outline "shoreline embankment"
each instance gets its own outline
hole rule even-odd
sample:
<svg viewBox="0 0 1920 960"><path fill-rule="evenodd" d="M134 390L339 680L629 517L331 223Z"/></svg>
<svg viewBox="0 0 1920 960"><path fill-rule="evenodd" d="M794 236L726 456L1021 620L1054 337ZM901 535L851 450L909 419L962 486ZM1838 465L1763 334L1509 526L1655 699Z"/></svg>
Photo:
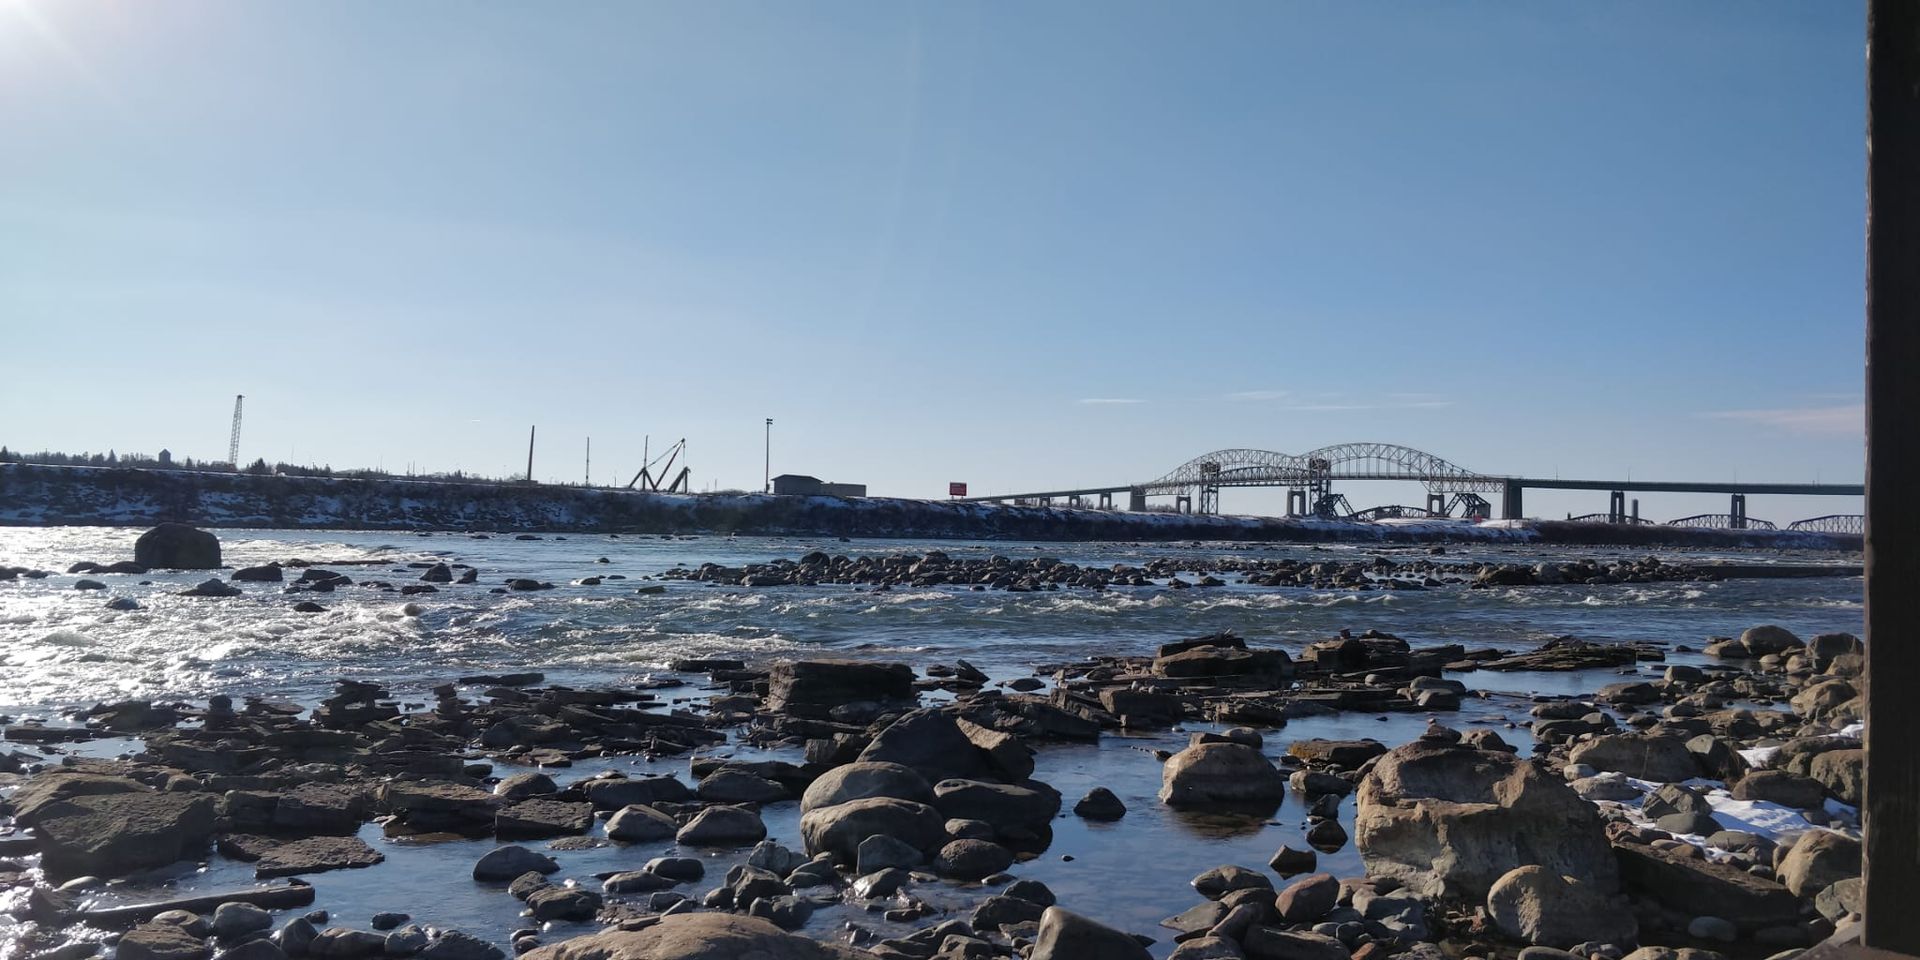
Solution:
<svg viewBox="0 0 1920 960"><path fill-rule="evenodd" d="M748 494L668 494L585 487L392 479L358 479L0 464L0 526L149 526L166 520L219 528L347 529L470 532L795 535L887 538L1054 541L1181 541L1483 543L1860 551L1859 535L1763 530L1721 530L1537 520L1476 524L1463 521L1360 521L1173 514L902 499Z"/></svg>

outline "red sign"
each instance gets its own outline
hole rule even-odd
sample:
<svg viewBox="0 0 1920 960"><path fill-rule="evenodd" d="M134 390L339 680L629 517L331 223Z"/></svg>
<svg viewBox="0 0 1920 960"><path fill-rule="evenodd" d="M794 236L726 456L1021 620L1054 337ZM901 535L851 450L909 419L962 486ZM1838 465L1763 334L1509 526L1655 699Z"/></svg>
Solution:
<svg viewBox="0 0 1920 960"><path fill-rule="evenodd" d="M949 487L949 495L953 497L963 497L967 495L967 484L963 482L950 482Z"/></svg>

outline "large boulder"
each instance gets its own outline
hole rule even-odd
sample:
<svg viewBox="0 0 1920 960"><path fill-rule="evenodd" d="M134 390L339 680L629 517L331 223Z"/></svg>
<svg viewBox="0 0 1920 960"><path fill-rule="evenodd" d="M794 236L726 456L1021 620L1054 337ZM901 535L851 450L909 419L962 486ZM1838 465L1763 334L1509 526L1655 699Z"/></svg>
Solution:
<svg viewBox="0 0 1920 960"><path fill-rule="evenodd" d="M883 708L911 704L916 700L913 670L905 664L868 662L849 660L813 660L809 661L785 661L774 664L768 674L769 691L765 703L770 711L811 719L829 719L834 707L852 703L873 703Z"/></svg>
<svg viewBox="0 0 1920 960"><path fill-rule="evenodd" d="M1500 877L1489 890L1486 907L1498 930L1508 937L1535 945L1564 949L1583 942L1624 944L1636 941L1638 931L1635 917L1618 898L1597 893L1585 884L1542 867L1529 865L1516 868Z"/></svg>
<svg viewBox="0 0 1920 960"><path fill-rule="evenodd" d="M135 543L135 563L151 569L209 570L219 568L221 564L221 553L219 541L215 535L186 524L168 522L161 524L141 535Z"/></svg>
<svg viewBox="0 0 1920 960"><path fill-rule="evenodd" d="M717 913L683 913L661 917L657 923L638 931L612 929L539 948L523 955L527 960L745 960L858 960L866 955L843 946L786 933L770 921L758 917Z"/></svg>
<svg viewBox="0 0 1920 960"><path fill-rule="evenodd" d="M937 850L946 841L945 818L933 807L922 803L883 797L871 797L807 811L801 818L801 832L807 854L831 853L836 862L851 865L857 862L859 845L868 838L877 835L889 836L923 852Z"/></svg>
<svg viewBox="0 0 1920 960"><path fill-rule="evenodd" d="M1750 628L1743 632L1739 639L1739 644L1750 657L1756 658L1767 655L1785 653L1802 647L1803 643L1796 635L1782 627L1775 625L1762 625Z"/></svg>
<svg viewBox="0 0 1920 960"><path fill-rule="evenodd" d="M1754 875L1730 864L1699 859L1637 843L1622 843L1616 849L1622 877L1628 887L1686 915L1718 917L1749 933L1766 927L1796 922L1799 905L1794 895L1779 884Z"/></svg>
<svg viewBox="0 0 1920 960"><path fill-rule="evenodd" d="M830 769L807 787L801 799L802 811L831 806L851 800L875 797L887 797L924 803L933 800L933 788L924 777L909 767L890 762L854 762Z"/></svg>
<svg viewBox="0 0 1920 960"><path fill-rule="evenodd" d="M1240 743L1204 743L1188 747L1171 757L1163 767L1160 801L1174 807L1197 807L1234 804L1276 804L1284 798L1287 778L1255 748Z"/></svg>
<svg viewBox="0 0 1920 960"><path fill-rule="evenodd" d="M1638 734L1614 734L1596 737L1573 747L1568 756L1568 763L1588 765L1599 771L1615 771L1640 779L1663 783L1684 781L1700 775L1699 765L1687 747L1687 741L1677 737L1653 736Z"/></svg>
<svg viewBox="0 0 1920 960"><path fill-rule="evenodd" d="M1810 778L1821 784L1831 796L1845 803L1858 806L1864 802L1865 750L1858 747L1824 752L1814 756L1808 764Z"/></svg>
<svg viewBox="0 0 1920 960"><path fill-rule="evenodd" d="M1479 750L1438 741L1419 740L1382 755L1362 782L1357 796L1356 841L1369 875L1397 879L1419 896L1481 904L1496 880L1517 867L1534 864L1583 883L1600 895L1617 890L1618 874L1599 812L1561 779L1510 753Z"/></svg>
<svg viewBox="0 0 1920 960"><path fill-rule="evenodd" d="M42 840L42 865L50 878L62 880L83 875L119 877L199 854L209 844L217 813L216 799L209 794L185 792L141 792L75 796L40 807L35 814L35 828Z"/></svg>
<svg viewBox="0 0 1920 960"><path fill-rule="evenodd" d="M992 778L995 770L987 755L960 728L955 714L946 710L926 709L907 713L882 730L863 750L857 759L864 763L881 762L898 764L913 769L930 782L953 778L974 779Z"/></svg>
<svg viewBox="0 0 1920 960"><path fill-rule="evenodd" d="M1032 828L1044 825L1059 813L1062 803L1061 795L1048 785L1033 780L1023 785L1000 784L951 778L935 785L933 805L946 819L984 820L1003 832L1011 828Z"/></svg>
<svg viewBox="0 0 1920 960"><path fill-rule="evenodd" d="M1034 946L1027 960L1149 960L1150 956L1146 948L1130 935L1055 906L1049 906L1042 915Z"/></svg>
<svg viewBox="0 0 1920 960"><path fill-rule="evenodd" d="M1780 864L1778 875L1782 884L1797 897L1812 897L1833 883L1861 875L1861 842L1831 830L1811 830L1799 837Z"/></svg>

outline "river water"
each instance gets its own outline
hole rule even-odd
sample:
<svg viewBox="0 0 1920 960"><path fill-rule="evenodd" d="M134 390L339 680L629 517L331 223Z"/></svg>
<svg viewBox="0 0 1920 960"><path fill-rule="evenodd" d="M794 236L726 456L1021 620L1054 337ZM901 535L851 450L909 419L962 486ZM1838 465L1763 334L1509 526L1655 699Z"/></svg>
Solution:
<svg viewBox="0 0 1920 960"><path fill-rule="evenodd" d="M1556 636L1690 646L1761 623L1777 623L1801 635L1862 630L1861 583L1857 577L1362 593L1239 586L1174 591L1163 586L1035 593L975 592L963 587L872 592L845 586L741 588L652 579L674 566L763 561L807 553L1050 556L1081 564L1139 563L1158 557L1264 556L1322 560L1425 559L1426 547L1056 544L570 536L524 541L501 535L221 530L224 558L231 567L287 560L381 562L335 568L358 581L417 582L416 562L439 560L476 566L480 582L411 598L358 585L331 593L286 595L279 584L244 584L246 596L215 600L174 595L207 574L92 575L107 591L76 591L72 562L129 559L138 530L115 528L0 529L0 564L55 570L47 579L0 582L0 712L38 717L99 700L257 694L312 702L342 676L382 681L401 699L426 700L428 686L462 674L535 669L556 683L612 683L660 673L677 657L834 655L904 660L919 668L964 657L998 679L1028 675L1036 665L1104 653L1142 654L1167 641L1222 630L1293 650L1345 630L1383 629L1419 645L1446 642L1524 649ZM1230 861L1259 869L1282 842L1303 849L1304 803L1292 795L1271 818L1212 818L1178 815L1155 802L1160 766L1151 751L1182 747L1192 724L1178 730L1041 749L1036 773L1073 801L1093 785L1113 788L1131 812L1116 825L1060 818L1051 849L1013 872L1048 882L1068 908L1161 940L1156 957L1173 946L1155 922L1198 902L1186 882L1199 871ZM394 908L497 940L524 923L503 891L471 884L466 873L489 841L410 846L383 840L371 825L363 835L390 855L385 865L312 877L336 922L363 927L370 913ZM1468 685L1503 692L1440 718L1458 727L1487 723L1527 753L1527 695L1589 692L1622 672L1462 674ZM1269 754L1296 738L1370 736L1392 745L1416 736L1428 717L1343 714L1299 720L1268 735ZM127 899L248 884L250 868L217 858L145 876L113 893ZM671 852L671 842L558 853L564 876L583 880ZM1616 551L1490 545L1450 548L1446 559L1521 562L1638 555ZM823 938L854 922L892 936L905 932L852 905L821 911L806 930ZM560 781L609 768L687 774L685 758L655 762L619 757L555 772ZM984 893L975 885L920 884L915 894L960 916ZM772 836L798 847L797 803L765 810ZM1739 554L1740 562L1858 562L1829 554ZM1345 876L1361 872L1352 847L1321 856L1321 869ZM497 595L488 591L515 576L555 582L555 590ZM739 853L710 853L709 889ZM296 600L314 599L328 609L315 615L291 612ZM131 596L141 608L116 613L107 600ZM1661 552L1664 559L1711 560L1716 554ZM721 755L799 758L729 747ZM618 574L626 578L585 587L572 580ZM84 749L110 754L123 745L104 740ZM1673 653L1670 662L1701 662L1697 654ZM547 941L589 929L561 926ZM1651 677L1658 664L1622 671Z"/></svg>

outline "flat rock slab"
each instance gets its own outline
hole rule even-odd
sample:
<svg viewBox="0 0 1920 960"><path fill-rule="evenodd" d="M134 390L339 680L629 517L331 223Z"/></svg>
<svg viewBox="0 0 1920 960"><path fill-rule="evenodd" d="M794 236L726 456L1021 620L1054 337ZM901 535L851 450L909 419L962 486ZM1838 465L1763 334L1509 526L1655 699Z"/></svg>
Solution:
<svg viewBox="0 0 1920 960"><path fill-rule="evenodd" d="M209 793L147 792L78 796L48 804L38 809L36 828L43 841L43 866L51 878L64 879L89 874L105 877L123 876L147 868L166 865L187 855L198 856L211 838L216 812L216 801Z"/></svg>
<svg viewBox="0 0 1920 960"><path fill-rule="evenodd" d="M594 821L592 804L585 802L572 802L531 798L501 809L495 817L496 834L503 839L542 838L586 833L592 826Z"/></svg>
<svg viewBox="0 0 1920 960"><path fill-rule="evenodd" d="M256 878L279 877L341 869L368 867L383 862L384 855L356 837L315 837L284 844L265 851L256 862Z"/></svg>

